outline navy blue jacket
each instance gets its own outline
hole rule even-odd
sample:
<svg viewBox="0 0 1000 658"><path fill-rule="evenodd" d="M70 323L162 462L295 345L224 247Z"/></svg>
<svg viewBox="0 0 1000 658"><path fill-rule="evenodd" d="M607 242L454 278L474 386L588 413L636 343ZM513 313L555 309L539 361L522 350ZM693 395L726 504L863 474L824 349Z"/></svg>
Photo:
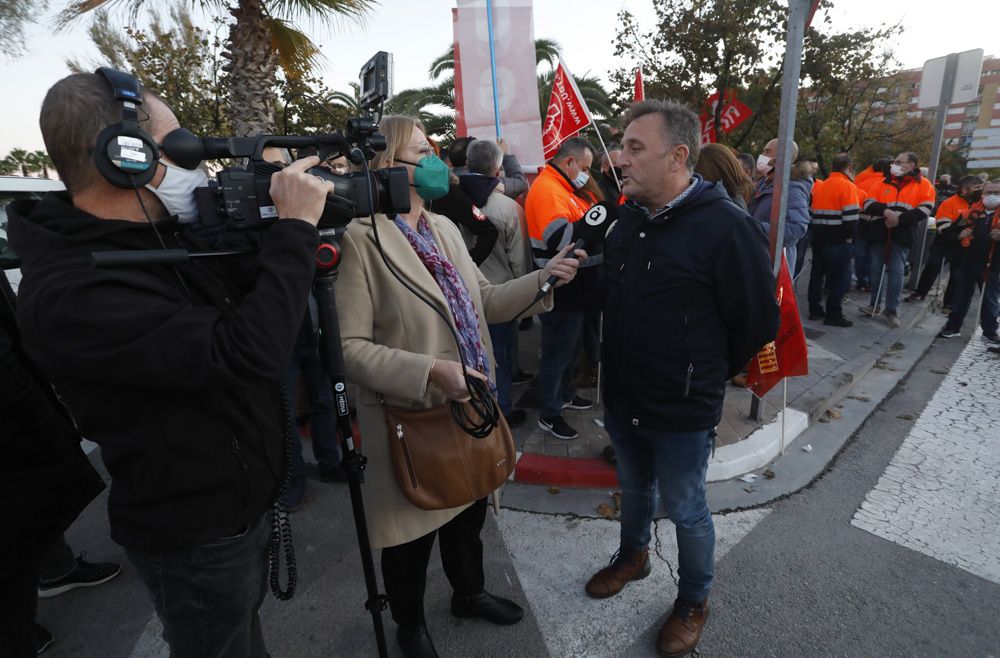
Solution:
<svg viewBox="0 0 1000 658"><path fill-rule="evenodd" d="M663 431L694 431L712 429L719 422L727 380L747 364L760 348L775 338L778 326L776 284L768 258L767 239L760 224L711 185L696 177L697 187L677 205L660 211L654 216L631 200L619 209L619 218L608 235L605 250L606 285L602 353L606 407L616 420L634 426Z"/></svg>

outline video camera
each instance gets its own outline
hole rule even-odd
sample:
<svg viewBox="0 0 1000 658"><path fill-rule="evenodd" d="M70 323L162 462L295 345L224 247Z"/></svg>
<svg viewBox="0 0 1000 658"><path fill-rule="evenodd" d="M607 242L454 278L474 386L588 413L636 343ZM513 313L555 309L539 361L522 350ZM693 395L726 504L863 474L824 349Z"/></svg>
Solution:
<svg viewBox="0 0 1000 658"><path fill-rule="evenodd" d="M203 228L223 228L229 230L262 229L277 220L277 211L269 194L271 175L281 168L263 160L263 151L267 146L293 148L316 148L321 160L344 155L354 164L361 165L386 147L385 140L369 118L351 118L343 132L303 136L264 135L255 137L201 138L184 129L174 130L163 139L162 150L177 165L191 170L205 160L246 157L246 165L226 168L218 173L215 181L196 190L199 217L197 221ZM410 208L408 175L405 168L399 167L337 175L321 167L313 167L309 173L334 183L335 191L329 195L319 225L320 229L343 227L353 218L378 213L391 214L408 212Z"/></svg>

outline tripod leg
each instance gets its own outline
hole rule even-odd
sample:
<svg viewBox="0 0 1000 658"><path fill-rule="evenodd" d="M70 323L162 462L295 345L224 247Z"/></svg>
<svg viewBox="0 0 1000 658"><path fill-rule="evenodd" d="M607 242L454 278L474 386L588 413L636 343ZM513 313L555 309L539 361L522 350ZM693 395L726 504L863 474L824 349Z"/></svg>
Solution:
<svg viewBox="0 0 1000 658"><path fill-rule="evenodd" d="M382 612L387 608L387 597L379 592L365 514L361 484L366 458L356 449L346 390L346 378L333 284L336 277L336 261L329 270L324 271L320 269L314 282L314 288L321 332L320 352L323 363L329 373L334 389L337 424L343 447L345 468L347 476L368 598L364 606L371 613L379 656L385 658L388 654L382 618Z"/></svg>

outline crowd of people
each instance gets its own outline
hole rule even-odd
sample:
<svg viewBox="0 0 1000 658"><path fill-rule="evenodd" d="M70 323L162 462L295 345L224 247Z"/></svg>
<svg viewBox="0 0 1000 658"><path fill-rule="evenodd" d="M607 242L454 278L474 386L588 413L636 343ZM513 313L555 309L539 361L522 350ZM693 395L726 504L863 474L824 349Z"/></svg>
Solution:
<svg viewBox="0 0 1000 658"><path fill-rule="evenodd" d="M606 565L580 581L587 596L607 599L650 573L650 528L659 497L676 527L680 565L677 595L655 640L662 655L683 655L695 648L709 616L716 536L705 493L705 476L728 381L778 332L778 310L767 240L773 210L778 139L770 140L757 158L717 144L702 145L698 115L675 102L650 100L633 105L615 142L599 153L583 136L568 138L530 182L504 140L461 138L440 147L415 117L383 116L378 126L388 145L370 163L371 168L404 167L410 182L410 212L356 218L341 236L342 260L336 284L344 358L368 463L363 487L371 545L381 551L381 570L399 646L407 657L438 656L423 609L427 567L436 540L452 591L451 614L506 626L522 620L522 606L486 590L481 533L487 510L486 496L442 509L421 508L405 495L385 437L389 409L421 410L469 401L481 387L493 395L507 427L525 424L528 413L514 406L513 387L534 379L540 402L538 427L561 441L580 436L567 412L594 406L574 386L579 371L603 363L604 421L623 494L620 546ZM158 152L147 185L115 184L94 141L122 119L123 106L98 74L73 74L51 88L41 110L42 137L68 191L10 207L10 237L23 263L16 330L0 347L24 363L34 389L54 386L60 400L36 392L15 430L24 441L59 442L64 489L77 485L76 500L16 554L20 615L5 617L3 644L17 656L35 654L34 604L42 549L51 546L73 570L94 566L72 557L59 535L100 488L75 442L82 435L98 443L112 481L108 504L112 535L147 588L173 656L266 656L258 612L267 590L267 556L276 516L302 505L306 481L301 442L282 455L283 383L294 403L301 386L322 482L344 481L330 378L319 357L316 301L311 296L320 215L333 185L308 171L317 166L344 173L348 162L273 149L271 193L278 217L253 256L101 270L89 264L93 251L203 246L176 221L190 211L188 193L205 174L182 168ZM930 184L910 151L879 160L856 175L850 154L837 154L825 181L792 144L794 164L783 222L784 258L797 276L812 251L807 315L832 327L851 327L842 303L853 281L872 298L862 312L897 326L907 254L924 231L933 236L912 302L925 299L947 260L951 314L941 336L957 336L978 284L985 284L981 315L984 337L996 343L999 268L992 263L1000 231L1000 182L970 177ZM166 100L144 91L142 129L127 136L156 145L180 127ZM617 212L597 249L574 249L584 215L602 201ZM535 314L541 327L537 377L520 369L518 327ZM63 406L68 414L50 428L36 422ZM272 511L286 469L290 483L280 511ZM117 565L102 565L93 583L118 574ZM37 467L40 456L24 454L25 469ZM4 409L20 403L8 392Z"/></svg>

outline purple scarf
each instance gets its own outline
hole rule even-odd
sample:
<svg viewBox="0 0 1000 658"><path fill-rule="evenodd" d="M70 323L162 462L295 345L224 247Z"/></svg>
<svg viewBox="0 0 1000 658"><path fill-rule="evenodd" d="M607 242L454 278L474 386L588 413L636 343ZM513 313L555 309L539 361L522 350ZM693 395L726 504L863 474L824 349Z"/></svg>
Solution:
<svg viewBox="0 0 1000 658"><path fill-rule="evenodd" d="M478 316L466 286L458 271L442 254L435 243L433 235L425 219L421 215L415 232L398 214L394 221L426 268L433 277L444 295L455 322L463 360L468 368L473 368L490 378L490 366L481 339Z"/></svg>

